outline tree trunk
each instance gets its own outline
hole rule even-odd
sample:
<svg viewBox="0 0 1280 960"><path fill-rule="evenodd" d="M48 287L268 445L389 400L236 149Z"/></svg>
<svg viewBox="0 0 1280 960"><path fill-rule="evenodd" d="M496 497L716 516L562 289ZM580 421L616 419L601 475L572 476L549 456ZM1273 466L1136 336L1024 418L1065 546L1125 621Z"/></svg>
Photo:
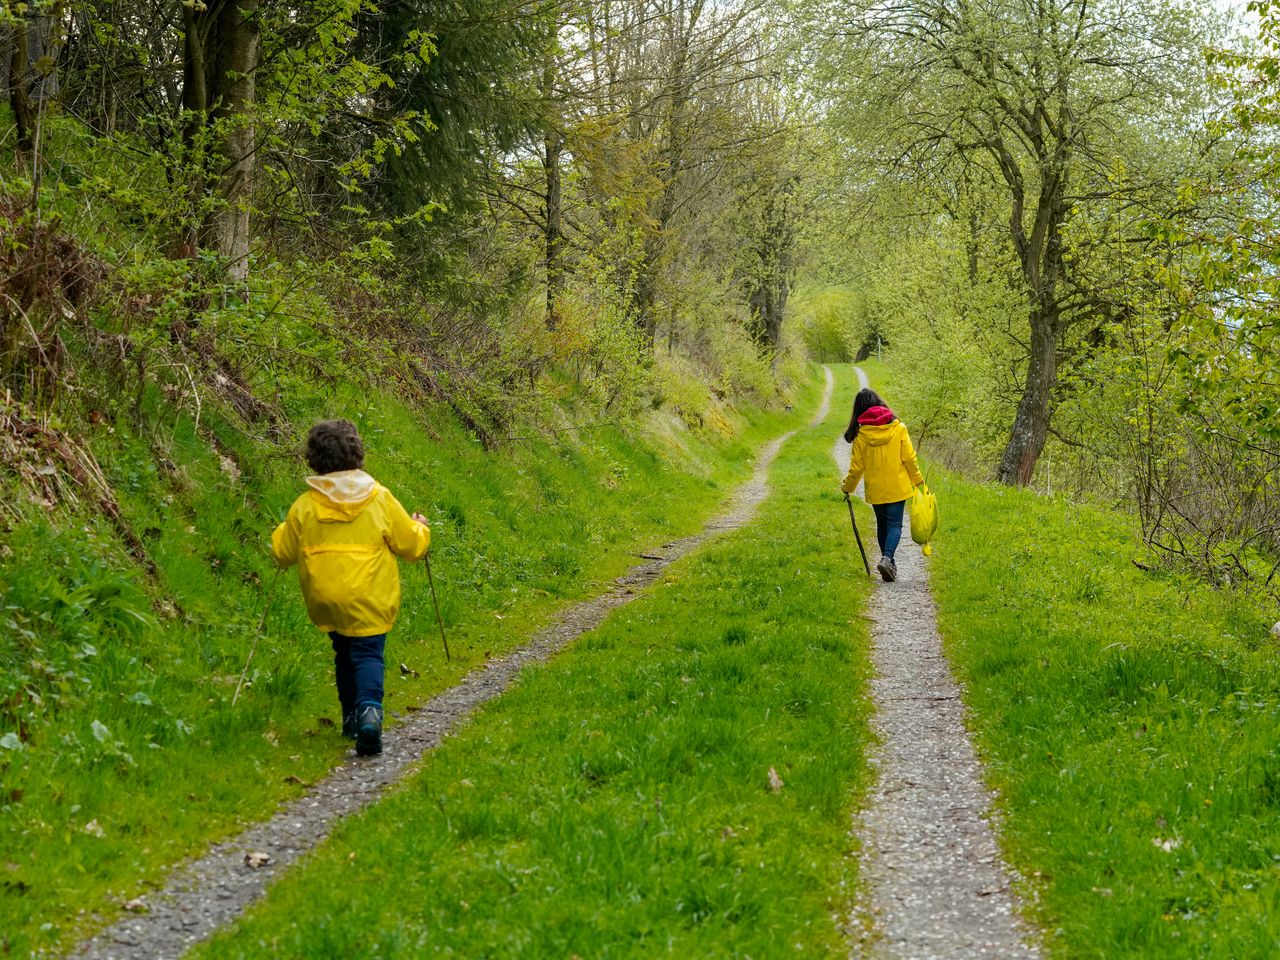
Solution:
<svg viewBox="0 0 1280 960"><path fill-rule="evenodd" d="M561 184L561 161L563 140L558 131L549 127L544 138L544 168L546 181L545 208L546 307L545 320L547 330L555 330L559 322L559 304L563 288L563 266L561 256L562 235L561 218L562 195Z"/></svg>
<svg viewBox="0 0 1280 960"><path fill-rule="evenodd" d="M218 194L220 201L211 222L213 240L218 252L228 262L228 279L237 285L247 282L250 247L250 211L254 174L255 129L253 119L259 36L257 22L258 0L227 0L220 12L218 26L219 49L216 62L218 95L211 120L226 125L225 139L221 146L223 169L219 178Z"/></svg>
<svg viewBox="0 0 1280 960"><path fill-rule="evenodd" d="M18 19L15 29L8 79L10 102L16 126L16 141L18 152L28 154L34 149L34 131L35 125L28 94L29 52L29 32L27 19L25 15Z"/></svg>
<svg viewBox="0 0 1280 960"><path fill-rule="evenodd" d="M632 310L636 322L642 332L645 344L651 352L655 343L657 323L657 257L661 254L656 248L659 243L647 239L645 243L645 251L636 271L632 297Z"/></svg>
<svg viewBox="0 0 1280 960"><path fill-rule="evenodd" d="M224 0L200 9L184 5L184 62L183 107L186 112L184 139L191 162L192 192L196 207L210 189L215 189L218 203L213 211L197 218L199 223L186 238L186 252L192 256L202 247L213 247L227 262L227 279L236 285L247 281L250 243L250 210L254 173L255 129L253 119L259 39L257 22L258 0ZM212 128L220 138L216 144L204 144L202 137Z"/></svg>
<svg viewBox="0 0 1280 960"><path fill-rule="evenodd" d="M1064 325L1057 293L1066 271L1061 240L1062 231L1071 210L1064 198L1070 174L1070 149L1065 141L1043 151L1038 158L1037 173L1041 183L1030 233L1026 233L1023 218L1023 196L1020 179L1010 178L1011 198L1010 234L1019 257L1029 299L1030 354L1026 380L1008 442L996 473L999 482L1023 487L1029 483L1046 441L1051 415L1052 391L1057 381L1057 342Z"/></svg>
<svg viewBox="0 0 1280 960"><path fill-rule="evenodd" d="M1034 309L1030 318L1031 330L1031 351L1024 391L1017 410L1010 437L997 472L997 481L1009 485L1025 486L1029 483L1046 441L1050 419L1052 389L1057 379L1057 325L1054 307L1041 306Z"/></svg>
<svg viewBox="0 0 1280 960"><path fill-rule="evenodd" d="M189 188L188 197L189 211L177 255L187 258L195 257L202 245L199 210L205 193L206 167L202 135L208 123L209 100L206 46L212 23L207 13L197 13L194 3L182 6L184 38L182 105L184 113L183 128L183 147L188 166Z"/></svg>

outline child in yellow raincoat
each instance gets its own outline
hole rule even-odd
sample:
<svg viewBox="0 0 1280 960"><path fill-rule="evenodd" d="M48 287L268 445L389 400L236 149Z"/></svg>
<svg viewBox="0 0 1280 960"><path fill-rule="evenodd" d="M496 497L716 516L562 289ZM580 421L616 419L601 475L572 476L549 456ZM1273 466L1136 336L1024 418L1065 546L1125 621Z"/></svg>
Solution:
<svg viewBox="0 0 1280 960"><path fill-rule="evenodd" d="M315 423L308 436L307 462L316 475L306 478L310 490L298 497L272 536L272 554L281 568L298 565L301 590L311 621L330 636L335 659L336 684L342 711L344 736L354 738L359 756L381 754L385 640L397 617L400 603L400 583L396 556L414 562L426 556L431 534L423 515L409 515L393 495L363 471L364 447L355 425L345 419Z"/></svg>
<svg viewBox="0 0 1280 960"><path fill-rule="evenodd" d="M885 582L897 580L895 553L900 541L905 504L916 486L924 483L906 427L884 403L875 391L864 387L855 397L851 419L843 438L852 444L850 467L840 489L846 493L854 493L859 482L865 478L864 498L875 511L877 540L882 554L876 567Z"/></svg>

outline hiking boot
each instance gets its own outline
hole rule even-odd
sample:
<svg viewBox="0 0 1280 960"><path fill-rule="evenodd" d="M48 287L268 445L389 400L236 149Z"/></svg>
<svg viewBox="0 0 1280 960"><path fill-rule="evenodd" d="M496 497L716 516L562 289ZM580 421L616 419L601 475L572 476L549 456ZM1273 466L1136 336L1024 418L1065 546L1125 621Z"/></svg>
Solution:
<svg viewBox="0 0 1280 960"><path fill-rule="evenodd" d="M382 727L383 713L381 707L376 704L368 704L358 708L355 739L356 743L356 753L360 756L376 756L382 753Z"/></svg>
<svg viewBox="0 0 1280 960"><path fill-rule="evenodd" d="M347 739L355 739L357 732L357 714L355 710L343 711L342 724L342 736Z"/></svg>
<svg viewBox="0 0 1280 960"><path fill-rule="evenodd" d="M881 557L877 564L877 568L884 582L894 582L897 578L896 565L893 559L888 557Z"/></svg>

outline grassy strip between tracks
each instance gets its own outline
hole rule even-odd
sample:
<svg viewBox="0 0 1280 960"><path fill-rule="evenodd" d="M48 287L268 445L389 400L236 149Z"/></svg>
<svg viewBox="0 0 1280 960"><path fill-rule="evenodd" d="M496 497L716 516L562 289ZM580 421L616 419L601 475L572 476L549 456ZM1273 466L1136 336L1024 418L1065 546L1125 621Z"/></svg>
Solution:
<svg viewBox="0 0 1280 960"><path fill-rule="evenodd" d="M826 425L794 436L771 471L772 492L756 522L672 567L668 578L550 664L527 672L513 691L490 706L430 758L421 772L387 801L347 823L238 926L196 952L197 957L652 957L845 956L839 924L855 869L849 818L866 778L866 622L858 616L867 589L856 566L830 457L831 437L852 390L845 383Z"/></svg>
<svg viewBox="0 0 1280 960"><path fill-rule="evenodd" d="M1280 952L1280 666L1262 610L1194 582L1139 570L1130 561L1140 556L1131 524L1115 514L1021 491L985 487L935 475L943 519L932 569L940 622L952 663L965 683L981 752L1003 800L1006 848L1029 881L1034 913L1047 926L1055 954L1072 957L1262 957Z"/></svg>

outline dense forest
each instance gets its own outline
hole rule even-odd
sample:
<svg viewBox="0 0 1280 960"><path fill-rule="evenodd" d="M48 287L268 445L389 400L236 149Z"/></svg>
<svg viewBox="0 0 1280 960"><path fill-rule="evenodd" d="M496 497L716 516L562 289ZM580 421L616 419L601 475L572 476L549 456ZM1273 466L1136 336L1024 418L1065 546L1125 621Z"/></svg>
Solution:
<svg viewBox="0 0 1280 960"><path fill-rule="evenodd" d="M406 398L448 405L485 446L500 444L522 421L559 429L665 402L700 423L699 385L718 395L764 399L802 356L837 360L887 347L913 368L927 436L954 464L1008 483L1107 499L1137 512L1159 561L1192 564L1218 580L1275 582L1277 415L1273 248L1276 132L1272 7L1258 4L1247 29L1208 6L1184 3L891 3L519 2L39 2L6 4L0 42L5 72L4 271L0 355L11 422L60 417L70 443L94 419L165 417L217 406L257 438L284 441L288 384L358 375L392 382ZM577 420L552 422L557 401L572 396Z"/></svg>

